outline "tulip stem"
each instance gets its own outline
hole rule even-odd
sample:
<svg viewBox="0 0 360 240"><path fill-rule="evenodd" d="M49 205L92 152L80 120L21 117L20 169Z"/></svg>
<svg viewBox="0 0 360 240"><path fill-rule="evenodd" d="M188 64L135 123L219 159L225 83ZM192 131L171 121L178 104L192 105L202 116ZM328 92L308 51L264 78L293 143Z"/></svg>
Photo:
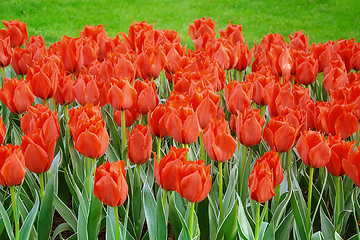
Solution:
<svg viewBox="0 0 360 240"><path fill-rule="evenodd" d="M162 201L163 207L165 212L166 201L167 199L168 191L166 190L164 190L164 193Z"/></svg>
<svg viewBox="0 0 360 240"><path fill-rule="evenodd" d="M267 105L261 105L260 108L260 116L263 117L264 117L266 106Z"/></svg>
<svg viewBox="0 0 360 240"><path fill-rule="evenodd" d="M125 165L128 166L127 155L126 153L125 155L125 150L127 142L126 129L125 110L122 110L121 113L121 121L122 137L122 152L123 156L122 156L125 162Z"/></svg>
<svg viewBox="0 0 360 240"><path fill-rule="evenodd" d="M355 149L359 144L359 131L360 125L356 131L355 145Z"/></svg>
<svg viewBox="0 0 360 240"><path fill-rule="evenodd" d="M39 176L40 184L41 200L43 199L44 193L44 177L43 173L40 173Z"/></svg>
<svg viewBox="0 0 360 240"><path fill-rule="evenodd" d="M219 172L219 176L218 174L219 180L218 178L219 182L219 200L220 216L220 225L223 219L223 187L222 170L222 162L218 162Z"/></svg>
<svg viewBox="0 0 360 240"><path fill-rule="evenodd" d="M201 159L205 161L205 165L208 165L207 160L206 158L205 160L204 147L203 140L202 138L203 134L203 130L202 130L199 136L200 148L200 155Z"/></svg>
<svg viewBox="0 0 360 240"><path fill-rule="evenodd" d="M310 228L310 224L311 206L312 192L313 176L314 172L314 168L310 167L309 180L308 197L308 207L306 223L307 239L310 240L311 234Z"/></svg>
<svg viewBox="0 0 360 240"><path fill-rule="evenodd" d="M247 146L243 146L245 147L244 150L242 165L241 176L243 178L246 161L247 156L248 148ZM242 185L241 183L240 186Z"/></svg>
<svg viewBox="0 0 360 240"><path fill-rule="evenodd" d="M260 220L259 222L260 216L260 202L257 202L256 213L256 218L255 233L255 240L258 240L259 227L261 226L259 226L260 224L259 225Z"/></svg>
<svg viewBox="0 0 360 240"><path fill-rule="evenodd" d="M85 160L86 172L86 185L85 189L86 187L86 191L90 196L90 178L91 166L90 159L86 157L83 159Z"/></svg>
<svg viewBox="0 0 360 240"><path fill-rule="evenodd" d="M141 120L141 125L144 126L145 126L145 116L147 115L143 114L142 113Z"/></svg>
<svg viewBox="0 0 360 240"><path fill-rule="evenodd" d="M0 86L2 89L3 86L4 81L5 83L5 78L6 72L5 71L5 67L2 67L1 70L3 78L2 79L0 82Z"/></svg>
<svg viewBox="0 0 360 240"><path fill-rule="evenodd" d="M281 76L280 75L279 80L280 84L284 83L283 82L283 80Z"/></svg>
<svg viewBox="0 0 360 240"><path fill-rule="evenodd" d="M240 71L239 72L239 82L242 82L244 74L244 70Z"/></svg>
<svg viewBox="0 0 360 240"><path fill-rule="evenodd" d="M231 82L231 70L227 70L226 73L228 81L228 83Z"/></svg>
<svg viewBox="0 0 360 240"><path fill-rule="evenodd" d="M160 163L161 155L161 144L162 138L158 137L157 139L158 139L157 154L157 159L158 163Z"/></svg>
<svg viewBox="0 0 360 240"><path fill-rule="evenodd" d="M337 228L339 224L338 219L338 218L340 214L340 194L341 194L340 190L341 176L337 176L336 179L336 204L335 208L336 212L335 216L336 218L335 225L335 229Z"/></svg>
<svg viewBox="0 0 360 240"><path fill-rule="evenodd" d="M118 240L120 239L119 236L120 238L119 234L120 236L119 225L119 219L118 210L118 206L114 207L115 218L116 226L116 238L114 239Z"/></svg>
<svg viewBox="0 0 360 240"><path fill-rule="evenodd" d="M10 187L11 198L13 209L13 214L15 225L15 239L18 240L19 240L19 223L16 208L17 210L16 205L16 197L14 189L14 186L10 186L9 189Z"/></svg>
<svg viewBox="0 0 360 240"><path fill-rule="evenodd" d="M67 158L69 155L69 145L70 133L69 124L68 126L69 120L68 106L66 103L64 106L64 114L66 125L66 131L65 148L65 154Z"/></svg>
<svg viewBox="0 0 360 240"><path fill-rule="evenodd" d="M182 144L182 148L184 148L188 149L188 145L186 144ZM189 153L187 153L186 156L186 160L189 161L189 155L188 157Z"/></svg>
<svg viewBox="0 0 360 240"><path fill-rule="evenodd" d="M195 202L191 202L190 217L189 229L190 231L190 239L192 239L193 235L193 223L195 208Z"/></svg>
<svg viewBox="0 0 360 240"><path fill-rule="evenodd" d="M141 187L141 165L137 164L137 168L139 180L140 185Z"/></svg>
<svg viewBox="0 0 360 240"><path fill-rule="evenodd" d="M288 152L287 166L288 184L288 189L290 189L290 185L292 185L291 176L291 162L292 150L291 150L289 151Z"/></svg>
<svg viewBox="0 0 360 240"><path fill-rule="evenodd" d="M49 107L49 99L44 99L44 105L47 107Z"/></svg>

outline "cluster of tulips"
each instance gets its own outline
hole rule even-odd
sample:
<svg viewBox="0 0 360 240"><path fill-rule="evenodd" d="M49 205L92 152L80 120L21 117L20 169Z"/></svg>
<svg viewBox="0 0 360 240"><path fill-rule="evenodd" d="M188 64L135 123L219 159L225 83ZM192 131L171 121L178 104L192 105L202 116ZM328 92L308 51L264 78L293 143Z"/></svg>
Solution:
<svg viewBox="0 0 360 240"><path fill-rule="evenodd" d="M353 239L360 239L356 214L360 213L358 201L360 182L359 146L360 91L360 44L353 39L309 45L308 37L300 31L289 35L290 43L286 42L281 34L268 34L250 50L242 35L242 26L229 23L226 29L219 29L220 38L216 38L215 21L203 18L190 23L189 34L194 43L194 50L186 49L176 31L156 29L146 22L134 22L127 32L112 38L108 36L103 26L85 26L77 38L66 36L47 47L42 36L28 36L25 23L18 21L2 21L7 29L0 29L0 67L3 74L0 93L2 112L0 130L0 183L3 187L0 211L2 222L0 230L11 239L28 238L49 239L53 214L55 210L63 217L67 224L56 228L53 238L67 230L75 232L69 239L97 239L99 232L106 226L107 239L166 239L170 236L177 239L281 239L343 239L354 233ZM67 200L58 193L61 178L72 196ZM6 187L10 189L12 212L6 213L7 196ZM315 208L311 205L313 195L319 203ZM19 231L19 213L22 218L22 227ZM307 194L307 209L302 193ZM355 221L347 221L352 213ZM66 204L71 201L73 209ZM11 222L15 224L14 235ZM110 207L106 210L101 203Z"/></svg>

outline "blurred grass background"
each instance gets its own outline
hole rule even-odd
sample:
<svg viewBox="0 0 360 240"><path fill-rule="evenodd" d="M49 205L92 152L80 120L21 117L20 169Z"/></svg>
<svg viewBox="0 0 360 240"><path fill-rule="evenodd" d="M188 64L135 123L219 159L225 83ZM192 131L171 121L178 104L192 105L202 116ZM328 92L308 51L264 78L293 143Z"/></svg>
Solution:
<svg viewBox="0 0 360 240"><path fill-rule="evenodd" d="M209 17L216 21L216 30L225 29L229 22L243 26L243 34L246 43L253 47L253 41L259 43L264 35L277 32L283 34L285 41L289 41L288 35L302 29L312 42L318 43L333 40L355 38L356 41L360 41L360 0L275 0L271 1L249 0L185 0L181 1L167 0L124 0L118 1L108 0L0 0L0 19L7 20L19 20L27 23L29 35L42 35L48 45L55 41L59 41L63 35L77 37L85 25L96 25L103 24L109 36L113 37L120 32L127 32L130 25L135 21L146 21L151 24L155 23L154 28L161 29L176 30L182 37L182 43L187 44L189 48L193 48L193 44L188 34L188 27L196 18Z"/></svg>

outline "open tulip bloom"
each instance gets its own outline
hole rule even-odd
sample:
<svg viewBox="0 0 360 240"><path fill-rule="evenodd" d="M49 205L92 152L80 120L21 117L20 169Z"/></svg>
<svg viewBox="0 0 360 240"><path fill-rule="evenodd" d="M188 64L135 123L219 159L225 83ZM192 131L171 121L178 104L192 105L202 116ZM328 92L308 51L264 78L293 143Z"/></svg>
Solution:
<svg viewBox="0 0 360 240"><path fill-rule="evenodd" d="M268 33L251 50L242 33L248 27L230 23L216 35L216 21L205 17L190 23L188 33L194 45L188 48L181 43L181 36L177 31L156 29L154 23L134 22L127 31L110 37L103 25L83 27L78 37L64 36L57 42L46 44L42 36L28 36L27 25L19 20L4 20L0 32L0 102L0 239L57 239L61 233L60 239L133 239L137 240L194 239L292 239L296 240L325 239L360 239L359 221L360 217L360 129L360 43L353 38L311 44L304 30L292 33L288 37L278 33Z"/></svg>

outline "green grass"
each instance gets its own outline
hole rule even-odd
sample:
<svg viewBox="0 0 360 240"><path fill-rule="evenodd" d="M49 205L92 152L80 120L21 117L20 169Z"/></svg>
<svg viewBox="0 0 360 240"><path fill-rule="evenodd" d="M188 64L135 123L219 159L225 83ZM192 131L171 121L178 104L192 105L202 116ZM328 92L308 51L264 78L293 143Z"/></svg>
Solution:
<svg viewBox="0 0 360 240"><path fill-rule="evenodd" d="M112 37L122 31L127 32L130 25L135 21L146 21L151 24L155 23L154 27L160 29L177 30L182 37L182 43L193 49L193 44L188 34L188 27L194 20L205 16L216 20L216 29L225 29L229 22L243 26L243 33L246 43L253 47L253 41L259 43L263 36L271 32L283 34L285 40L289 42L288 35L302 29L309 37L311 42L325 42L332 40L355 38L356 41L360 41L360 0L309 0L276 0L272 1L246 0L231 1L227 0L185 0L181 1L167 0L129 0L123 1L99 0L4 0L0 2L0 19L8 20L17 19L28 23L27 27L30 35L42 35L48 45L55 41L59 41L63 35L77 37L85 25L94 25L103 24L109 36Z"/></svg>

